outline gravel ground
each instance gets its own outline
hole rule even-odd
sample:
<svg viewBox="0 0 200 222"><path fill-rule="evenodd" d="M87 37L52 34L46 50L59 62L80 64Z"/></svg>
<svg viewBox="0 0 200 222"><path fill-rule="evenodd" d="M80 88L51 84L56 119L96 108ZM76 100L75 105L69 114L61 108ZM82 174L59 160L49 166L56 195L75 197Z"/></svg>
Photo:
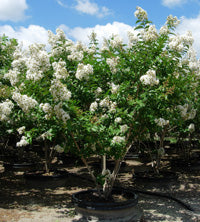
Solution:
<svg viewBox="0 0 200 222"><path fill-rule="evenodd" d="M93 184L89 181L85 175L85 169L81 167L76 168L68 167L67 170L74 173L70 174L64 186L54 189L37 188L29 187L24 179L22 172L10 173L12 172L4 172L2 167L0 168L1 172L0 177L0 222L74 222L83 221L74 213L74 208L71 202L71 195L75 192L93 187ZM132 178L131 169L139 163L132 161L128 161L127 166L122 169L116 184L121 186L142 191L147 191L151 193L138 192L139 204L144 213L144 222L162 221L173 222L177 222L181 221L186 222L200 222L200 170L196 169L191 171L178 171L178 178L172 179L155 180L142 179L133 180ZM190 211L182 204L172 199L176 198L191 206L194 211ZM168 197L156 195L157 193L168 195ZM82 176L80 177L75 176L75 174Z"/></svg>

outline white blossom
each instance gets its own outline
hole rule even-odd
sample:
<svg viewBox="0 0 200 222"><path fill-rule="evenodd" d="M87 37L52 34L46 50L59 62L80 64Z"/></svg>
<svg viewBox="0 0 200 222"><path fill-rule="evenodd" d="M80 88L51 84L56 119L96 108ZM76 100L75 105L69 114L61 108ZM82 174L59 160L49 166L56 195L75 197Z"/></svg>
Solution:
<svg viewBox="0 0 200 222"><path fill-rule="evenodd" d="M50 118L52 114L52 108L50 104L48 103L41 103L39 106L43 111L44 112L46 113L45 118L46 119L50 119Z"/></svg>
<svg viewBox="0 0 200 222"><path fill-rule="evenodd" d="M162 35L167 35L169 32L169 27L168 29L167 25L165 25L161 27L159 33Z"/></svg>
<svg viewBox="0 0 200 222"><path fill-rule="evenodd" d="M195 118L196 114L196 109L191 108L189 105L190 104L185 103L187 104L185 104L182 106L183 105L178 105L177 107L180 112L182 118L186 120L193 119Z"/></svg>
<svg viewBox="0 0 200 222"><path fill-rule="evenodd" d="M4 78L9 80L12 86L14 86L19 82L19 78L20 72L19 73L18 69L14 68L16 69L10 69L4 76Z"/></svg>
<svg viewBox="0 0 200 222"><path fill-rule="evenodd" d="M20 135L22 135L25 131L26 127L24 126L21 127L17 129L17 130Z"/></svg>
<svg viewBox="0 0 200 222"><path fill-rule="evenodd" d="M89 64L85 65L81 63L79 63L77 68L76 75L75 73L76 78L80 80L85 79L87 80L92 73L93 75L93 69L92 65Z"/></svg>
<svg viewBox="0 0 200 222"><path fill-rule="evenodd" d="M118 136L114 136L111 142L111 144L114 144L112 145L121 143L125 142L125 137Z"/></svg>
<svg viewBox="0 0 200 222"><path fill-rule="evenodd" d="M8 121L9 119L9 115L11 114L13 107L14 109L14 105L11 100L5 99L7 100L1 103L0 104L0 121Z"/></svg>
<svg viewBox="0 0 200 222"><path fill-rule="evenodd" d="M69 74L66 68L66 62L61 59L60 58L59 62L56 62L52 63L53 68L55 72L54 73L54 77L57 79L63 79L67 78Z"/></svg>
<svg viewBox="0 0 200 222"><path fill-rule="evenodd" d="M157 31L155 25L151 25L147 28L149 29L142 30L140 33L143 39L143 40L147 42L148 41L152 41L156 40L158 36Z"/></svg>
<svg viewBox="0 0 200 222"><path fill-rule="evenodd" d="M90 107L90 111L93 112L95 112L96 111L98 107L98 103L96 101L92 103L91 103Z"/></svg>
<svg viewBox="0 0 200 222"><path fill-rule="evenodd" d="M51 93L53 97L53 98L56 102L61 101L68 101L71 97L71 93L61 81L57 79L53 79L55 80L52 80L50 89L49 90Z"/></svg>
<svg viewBox="0 0 200 222"><path fill-rule="evenodd" d="M166 25L170 25L171 27L175 27L180 23L180 19L179 21L178 18L175 16L174 18L172 15L169 15L167 18Z"/></svg>
<svg viewBox="0 0 200 222"><path fill-rule="evenodd" d="M116 102L112 102L111 100L110 105L110 107L109 112L114 113L116 112L117 104Z"/></svg>
<svg viewBox="0 0 200 222"><path fill-rule="evenodd" d="M140 81L145 85L150 85L152 86L157 85L159 84L159 80L157 79L156 78L156 71L154 70L150 70L152 69L148 70L146 74L140 77Z"/></svg>
<svg viewBox="0 0 200 222"><path fill-rule="evenodd" d="M134 13L135 17L136 17L140 20L144 20L148 18L147 12L143 9L141 7L137 6L136 9L137 9Z"/></svg>
<svg viewBox="0 0 200 222"><path fill-rule="evenodd" d="M24 136L22 136L20 141L18 142L17 142L16 146L19 147L26 146L30 143L27 142L27 138Z"/></svg>
<svg viewBox="0 0 200 222"><path fill-rule="evenodd" d="M42 103L38 106L46 113L48 113L52 112L52 108L50 104L48 103Z"/></svg>
<svg viewBox="0 0 200 222"><path fill-rule="evenodd" d="M179 35L175 35L177 36L170 37L169 42L169 48L176 51L181 52L183 51L184 47L184 45L182 39Z"/></svg>
<svg viewBox="0 0 200 222"><path fill-rule="evenodd" d="M132 47L134 43L137 43L138 39L139 41L138 34L136 31L128 31L127 36L128 34L129 46L130 47Z"/></svg>
<svg viewBox="0 0 200 222"><path fill-rule="evenodd" d="M195 126L192 122L188 127L189 132L192 133L195 131Z"/></svg>
<svg viewBox="0 0 200 222"><path fill-rule="evenodd" d="M117 93L120 86L121 85L116 85L113 83L111 83L111 91L114 95L115 94Z"/></svg>
<svg viewBox="0 0 200 222"><path fill-rule="evenodd" d="M63 121L63 123L65 123L66 125L67 120L71 119L70 118L70 115L65 111L63 110L62 105L60 102L59 104L55 105L54 108L55 113L57 118Z"/></svg>
<svg viewBox="0 0 200 222"><path fill-rule="evenodd" d="M120 131L123 133L127 133L125 132L129 129L128 128L127 124L122 125L120 127Z"/></svg>
<svg viewBox="0 0 200 222"><path fill-rule="evenodd" d="M119 61L119 57L117 56L118 57L108 58L106 60L107 65L108 64L110 69L113 74L114 74L118 71L117 66Z"/></svg>
<svg viewBox="0 0 200 222"><path fill-rule="evenodd" d="M49 30L48 33L48 43L50 44L52 48L56 48L57 46L62 44L66 39L66 37L64 31L59 28L57 28L56 31L56 35L54 34Z"/></svg>
<svg viewBox="0 0 200 222"><path fill-rule="evenodd" d="M163 128L164 126L169 125L169 120L166 120L162 118L158 118L160 119L156 119L154 120L157 125Z"/></svg>
<svg viewBox="0 0 200 222"><path fill-rule="evenodd" d="M101 87L98 87L95 91L96 96L99 96L102 92L102 91Z"/></svg>
<svg viewBox="0 0 200 222"><path fill-rule="evenodd" d="M118 48L122 46L123 42L122 38L118 35L113 35L113 36L110 41L110 44L112 48Z"/></svg>
<svg viewBox="0 0 200 222"><path fill-rule="evenodd" d="M29 112L32 108L35 108L38 104L38 102L34 99L30 97L26 96L28 95L23 95L17 92L13 92L12 98L25 113Z"/></svg>
<svg viewBox="0 0 200 222"><path fill-rule="evenodd" d="M116 117L118 118L115 118L114 122L116 123L120 123L122 121L121 117Z"/></svg>
<svg viewBox="0 0 200 222"><path fill-rule="evenodd" d="M104 99L100 101L99 105L101 106L99 107L105 108L109 108L110 106L110 101L108 97L104 98Z"/></svg>
<svg viewBox="0 0 200 222"><path fill-rule="evenodd" d="M73 61L78 61L78 62L82 61L82 60L84 56L82 51L77 51L73 50L69 53L71 54L67 56L68 60Z"/></svg>

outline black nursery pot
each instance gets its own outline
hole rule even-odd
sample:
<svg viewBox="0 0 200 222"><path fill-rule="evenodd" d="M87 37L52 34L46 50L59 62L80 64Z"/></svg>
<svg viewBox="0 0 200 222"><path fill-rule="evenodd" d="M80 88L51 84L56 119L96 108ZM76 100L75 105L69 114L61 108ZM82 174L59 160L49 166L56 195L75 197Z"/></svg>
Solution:
<svg viewBox="0 0 200 222"><path fill-rule="evenodd" d="M12 163L4 162L3 165L5 169L5 171L12 171L10 170L15 171L27 171L34 170L36 168L36 164L34 163Z"/></svg>
<svg viewBox="0 0 200 222"><path fill-rule="evenodd" d="M49 175L46 175L44 171L28 172L24 173L24 177L28 186L33 188L48 189L56 189L54 188L65 186L66 182L68 178L69 174L67 171L57 170L53 172L50 172L53 174Z"/></svg>
<svg viewBox="0 0 200 222"><path fill-rule="evenodd" d="M72 195L72 202L74 203L76 212L81 216L83 220L87 221L93 219L94 219L101 222L107 222L111 221L120 222L129 222L140 221L141 218L143 214L141 209L138 206L138 196L133 192L129 190L122 189L118 189L114 188L112 192L112 196L118 197L120 198L116 201L103 201L103 199L96 199L97 195L97 191L95 190L91 190L81 191L76 193ZM92 201L92 200L94 196L94 201ZM123 200L124 198L122 197L127 197ZM119 199L122 198L122 200Z"/></svg>

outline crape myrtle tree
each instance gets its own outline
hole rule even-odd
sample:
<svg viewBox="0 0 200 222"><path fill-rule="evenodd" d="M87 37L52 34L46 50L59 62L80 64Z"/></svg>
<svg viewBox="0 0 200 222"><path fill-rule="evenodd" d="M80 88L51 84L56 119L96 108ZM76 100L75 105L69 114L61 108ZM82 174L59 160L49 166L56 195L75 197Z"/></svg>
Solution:
<svg viewBox="0 0 200 222"><path fill-rule="evenodd" d="M13 109L14 105L10 99L11 99L11 85L9 81L4 78L5 72L6 74L11 67L11 64L14 59L14 52L17 45L17 40L15 39L9 39L7 36L3 35L1 36L0 37L0 138L1 142L4 142L8 140L10 136L8 130L10 129L10 125L11 123L8 117L11 113L12 108Z"/></svg>
<svg viewBox="0 0 200 222"><path fill-rule="evenodd" d="M191 54L193 40L190 32L183 35L175 35L175 29L179 22L176 17L168 16L165 25L158 31L149 19L146 11L138 6L135 15L137 19L136 26L128 32L129 41L126 45L118 34L105 39L100 47L95 33L91 33L90 43L87 47L80 42L75 43L68 39L62 30L57 29L55 35L49 30L49 42L52 51L47 52L44 45L40 44L31 45L27 50L16 49L17 56L12 64L12 68L4 77L10 81L13 88L11 100L14 106L18 106L19 110L15 115L23 123L17 130L21 135L21 139L16 146L21 146L31 143L33 139L45 141L46 153L56 150L60 152L64 150L74 152L80 157L87 168L95 184L100 196L106 198L110 195L122 161L132 145L138 141L153 141L159 138L160 144L157 150L153 147L151 151L156 154L154 169L159 172L160 157L164 152L164 140L166 136L173 136L181 130L188 129L196 115L195 100L194 92L196 91L197 67L191 68L192 61ZM102 158L102 169L100 173L92 170L88 163L88 158L95 155ZM115 160L114 169L107 169L106 158ZM183 109L187 106L185 111L183 116Z"/></svg>

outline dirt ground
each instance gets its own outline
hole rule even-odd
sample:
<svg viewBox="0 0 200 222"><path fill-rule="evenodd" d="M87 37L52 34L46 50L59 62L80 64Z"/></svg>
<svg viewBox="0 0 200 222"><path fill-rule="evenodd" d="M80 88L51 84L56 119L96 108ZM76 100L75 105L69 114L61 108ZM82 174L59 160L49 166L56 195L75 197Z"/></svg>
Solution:
<svg viewBox="0 0 200 222"><path fill-rule="evenodd" d="M75 192L93 187L93 183L90 181L85 168L80 166L78 167L69 166L65 169L70 172L70 173L64 185L53 189L51 188L31 187L24 178L23 172L5 172L1 165L0 170L0 222L76 222L83 221L75 213L73 205L71 202L71 195ZM132 171L142 170L141 163L133 160L126 161L125 167L122 167L116 184L117 186L126 187L140 191L138 194L139 198L139 205L144 213L144 221L149 222L160 221L177 222L181 221L186 222L200 222L200 169L176 169L177 178L166 178L158 180L142 179L133 179ZM173 199L174 197L190 206L193 210L189 210L181 203ZM156 195L157 193L167 195L168 197ZM152 193L144 193L147 191Z"/></svg>

